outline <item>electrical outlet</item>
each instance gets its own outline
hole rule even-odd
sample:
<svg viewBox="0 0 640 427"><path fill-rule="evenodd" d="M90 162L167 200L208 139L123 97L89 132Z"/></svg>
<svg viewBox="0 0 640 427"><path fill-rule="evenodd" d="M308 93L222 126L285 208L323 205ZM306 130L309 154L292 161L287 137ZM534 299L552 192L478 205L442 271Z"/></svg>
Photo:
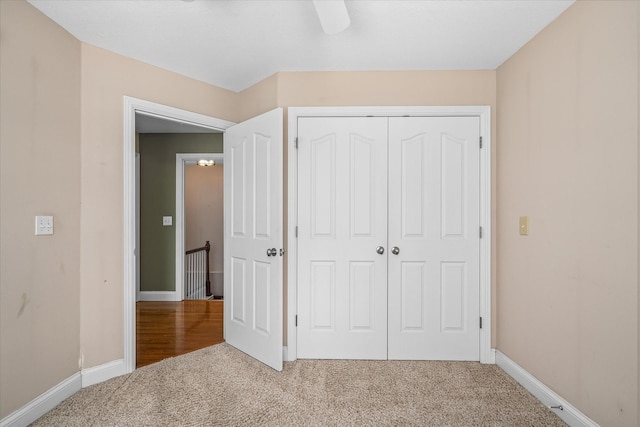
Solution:
<svg viewBox="0 0 640 427"><path fill-rule="evenodd" d="M53 216L35 216L35 235L53 235L54 233L53 220Z"/></svg>
<svg viewBox="0 0 640 427"><path fill-rule="evenodd" d="M163 226L172 226L172 216L163 216Z"/></svg>

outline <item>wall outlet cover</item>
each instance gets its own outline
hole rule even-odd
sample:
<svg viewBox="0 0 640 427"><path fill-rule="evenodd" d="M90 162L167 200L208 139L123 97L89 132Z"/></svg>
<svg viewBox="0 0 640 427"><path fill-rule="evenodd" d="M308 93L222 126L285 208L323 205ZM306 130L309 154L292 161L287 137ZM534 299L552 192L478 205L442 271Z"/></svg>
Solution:
<svg viewBox="0 0 640 427"><path fill-rule="evenodd" d="M53 220L53 216L35 216L35 235L53 235L54 233Z"/></svg>
<svg viewBox="0 0 640 427"><path fill-rule="evenodd" d="M163 226L172 226L172 216L163 216Z"/></svg>
<svg viewBox="0 0 640 427"><path fill-rule="evenodd" d="M521 216L519 219L519 234L524 236L528 236L529 226L529 220L528 216Z"/></svg>

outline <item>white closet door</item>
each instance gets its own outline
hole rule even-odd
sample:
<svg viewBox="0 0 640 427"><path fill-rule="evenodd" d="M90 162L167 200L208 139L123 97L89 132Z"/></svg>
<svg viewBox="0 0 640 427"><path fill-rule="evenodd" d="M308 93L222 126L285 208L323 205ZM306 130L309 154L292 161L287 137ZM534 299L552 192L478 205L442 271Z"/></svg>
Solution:
<svg viewBox="0 0 640 427"><path fill-rule="evenodd" d="M404 117L389 118L389 359L458 360L479 360L479 119L475 117ZM394 246L398 249L398 254L391 253Z"/></svg>
<svg viewBox="0 0 640 427"><path fill-rule="evenodd" d="M300 118L298 122L298 177L299 183L298 206L298 349L298 358L387 359L387 351L387 118ZM385 249L382 254L376 253L377 246Z"/></svg>

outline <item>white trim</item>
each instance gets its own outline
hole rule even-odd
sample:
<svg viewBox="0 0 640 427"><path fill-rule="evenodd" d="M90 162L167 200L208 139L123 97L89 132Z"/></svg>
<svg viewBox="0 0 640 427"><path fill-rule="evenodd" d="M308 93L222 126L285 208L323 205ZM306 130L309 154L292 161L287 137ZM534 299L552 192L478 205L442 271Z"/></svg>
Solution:
<svg viewBox="0 0 640 427"><path fill-rule="evenodd" d="M125 359L120 359L82 370L82 388L86 387L106 381L106 380L127 374L125 367Z"/></svg>
<svg viewBox="0 0 640 427"><path fill-rule="evenodd" d="M79 371L29 402L0 421L0 427L22 427L30 424L38 419L75 393L81 389L82 383L82 379Z"/></svg>
<svg viewBox="0 0 640 427"><path fill-rule="evenodd" d="M362 107L354 106L356 107L288 107L289 117L310 117L346 117L350 116L359 117L365 116L380 117L401 117L405 116L430 117L481 116L490 112L490 106L384 106ZM289 119L289 129L291 129L292 122ZM297 130L297 119L295 127Z"/></svg>
<svg viewBox="0 0 640 427"><path fill-rule="evenodd" d="M135 248L136 256L136 301L139 301L140 295L140 257L136 255L139 253L140 239L140 153L135 153L135 199L136 207L135 205L136 219L135 228L136 250Z"/></svg>
<svg viewBox="0 0 640 427"><path fill-rule="evenodd" d="M295 144L295 140L297 136L297 117L304 114L304 110L296 108L288 108L287 115L288 128L287 135L288 141L282 143L287 145L287 156L288 160L287 171L287 227L287 239L286 243L287 253L287 306L288 310L286 314L287 333L287 360L292 361L297 360L297 327L296 323L297 309L297 285L298 241L296 236L297 218L298 171L297 167L298 161L297 150Z"/></svg>
<svg viewBox="0 0 640 427"><path fill-rule="evenodd" d="M295 236L295 228L297 224L297 194L298 190L297 157L295 145L298 117L380 116L384 117L405 116L475 116L480 118L480 135L483 139L483 147L480 153L480 224L484 231L480 246L480 315L483 319L483 327L480 331L480 362L488 364L496 363L491 347L491 143L491 114L489 106L423 106L420 107L288 107L288 191L287 232L288 264L287 275L288 279L287 294L288 309L287 318L287 332L288 354L291 360L297 360L297 342L295 320L297 304L297 240Z"/></svg>
<svg viewBox="0 0 640 427"><path fill-rule="evenodd" d="M288 358L288 350L287 346L283 346L283 361L289 361Z"/></svg>
<svg viewBox="0 0 640 427"><path fill-rule="evenodd" d="M140 291L138 297L138 301L181 301L181 298L178 292L172 291Z"/></svg>
<svg viewBox="0 0 640 427"><path fill-rule="evenodd" d="M224 120L143 100L125 96L124 103L123 173L124 207L124 278L123 282L124 306L124 373L130 373L135 369L136 339L135 309L136 295L136 265L135 240L136 216L135 201L136 197L135 184L135 119L136 113L223 131L235 123Z"/></svg>
<svg viewBox="0 0 640 427"><path fill-rule="evenodd" d="M176 199L175 244L176 251L175 256L175 275L176 293L177 301L184 300L184 284L185 238L185 205L184 176L185 164L188 162L195 162L201 159L207 160L224 161L224 157L223 153L176 153Z"/></svg>
<svg viewBox="0 0 640 427"><path fill-rule="evenodd" d="M489 106L480 107L474 107L480 118L480 133L483 143L480 153L480 225L483 230L483 236L480 240L480 257L479 261L480 289L479 297L480 315L484 321L480 333L480 363L495 364L495 353L492 349L491 344L492 318L491 283L491 255L492 233L491 220L492 204L491 181L491 155L492 151L491 124L491 114Z"/></svg>
<svg viewBox="0 0 640 427"><path fill-rule="evenodd" d="M496 364L538 399L543 404L549 408L552 406L562 406L562 410L558 409L551 410L562 419L566 423L571 426L599 427L596 423L573 406L567 401L501 352L497 350L496 355Z"/></svg>

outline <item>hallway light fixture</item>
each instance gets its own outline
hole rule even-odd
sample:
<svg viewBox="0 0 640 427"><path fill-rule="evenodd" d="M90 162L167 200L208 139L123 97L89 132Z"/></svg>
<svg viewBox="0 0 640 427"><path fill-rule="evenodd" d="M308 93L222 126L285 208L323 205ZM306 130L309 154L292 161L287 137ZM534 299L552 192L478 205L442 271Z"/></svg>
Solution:
<svg viewBox="0 0 640 427"><path fill-rule="evenodd" d="M348 28L350 24L350 18L344 0L313 0L314 5L323 30L327 34L336 34Z"/></svg>
<svg viewBox="0 0 640 427"><path fill-rule="evenodd" d="M215 160L208 160L202 159L197 161L197 165L200 166L205 167L214 166L216 165Z"/></svg>

